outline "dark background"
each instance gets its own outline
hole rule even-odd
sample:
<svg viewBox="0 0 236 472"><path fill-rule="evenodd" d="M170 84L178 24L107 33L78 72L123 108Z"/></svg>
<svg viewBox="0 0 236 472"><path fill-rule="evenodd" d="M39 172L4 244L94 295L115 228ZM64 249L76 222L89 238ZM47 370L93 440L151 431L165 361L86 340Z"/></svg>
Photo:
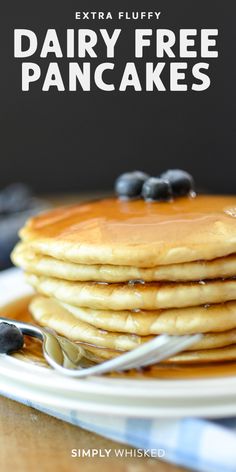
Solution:
<svg viewBox="0 0 236 472"><path fill-rule="evenodd" d="M235 50L236 39L235 20L236 9L233 1L200 0L195 2L187 0L141 1L81 1L59 2L54 0L35 2L13 2L9 0L1 5L1 46L0 128L1 132L0 145L1 164L0 187L15 181L23 181L31 185L36 193L79 192L111 189L116 176L126 170L141 169L156 175L166 168L181 167L193 173L198 186L213 192L236 193L235 128L236 97L235 88L236 81ZM206 59L210 64L211 87L203 92L133 92L103 92L95 88L90 92L59 92L52 89L46 93L41 91L42 83L34 83L29 92L21 92L21 60L13 58L13 28L28 28L36 32L40 44L48 28L55 28L62 39L66 28L106 28L110 31L117 27L123 29L115 59L117 84L127 61L135 61L142 71L145 61L158 62L152 50L144 59L135 60L132 50L135 27L167 28L177 30L183 28L219 28L218 47L219 59ZM74 21L74 11L138 11L162 11L161 18L158 22L99 21ZM40 61L37 54L25 60L40 63L44 72L49 62L58 60L53 57ZM67 66L69 59L58 59L67 86ZM103 49L100 45L97 63L106 62ZM202 59L181 59L195 63ZM95 66L97 60L91 59Z"/></svg>

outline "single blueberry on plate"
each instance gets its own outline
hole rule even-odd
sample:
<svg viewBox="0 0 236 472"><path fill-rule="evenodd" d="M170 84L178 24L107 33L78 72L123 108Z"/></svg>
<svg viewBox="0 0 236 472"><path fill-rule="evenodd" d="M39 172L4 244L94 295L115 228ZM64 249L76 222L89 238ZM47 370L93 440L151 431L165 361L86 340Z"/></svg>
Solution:
<svg viewBox="0 0 236 472"><path fill-rule="evenodd" d="M115 190L117 195L122 198L133 198L137 197L141 195L142 188L144 183L149 177L146 173L139 171L135 171L133 172L125 173L119 176L116 181L115 184Z"/></svg>
<svg viewBox="0 0 236 472"><path fill-rule="evenodd" d="M171 187L168 181L161 178L155 177L151 177L143 184L142 193L142 195L145 200L154 201L167 201L171 199L172 197Z"/></svg>
<svg viewBox="0 0 236 472"><path fill-rule="evenodd" d="M6 322L1 322L0 325L0 353L5 353L7 354L18 350L22 348L24 343L24 338L22 332L14 325L10 324Z"/></svg>
<svg viewBox="0 0 236 472"><path fill-rule="evenodd" d="M172 192L174 196L184 196L189 194L194 191L194 181L192 176L187 172L183 170L179 169L170 169L163 173L162 173L160 177L166 180L168 180L171 186Z"/></svg>

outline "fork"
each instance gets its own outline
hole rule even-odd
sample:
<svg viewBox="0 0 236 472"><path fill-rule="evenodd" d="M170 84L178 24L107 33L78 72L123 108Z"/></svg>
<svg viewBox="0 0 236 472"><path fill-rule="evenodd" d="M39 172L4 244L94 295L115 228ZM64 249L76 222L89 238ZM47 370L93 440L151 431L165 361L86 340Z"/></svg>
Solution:
<svg viewBox="0 0 236 472"><path fill-rule="evenodd" d="M44 328L28 323L8 318L0 317L0 322L6 322L17 327L23 334L42 340L42 346L43 354L49 365L67 376L80 378L92 375L98 375L115 371L122 371L130 369L137 369L151 365L162 361L184 350L188 347L201 340L202 334L176 336L164 334L156 336L155 338L128 352L121 354L117 357L103 362L99 364L95 364L93 355L87 349L76 343L56 334L56 332L48 328Z"/></svg>

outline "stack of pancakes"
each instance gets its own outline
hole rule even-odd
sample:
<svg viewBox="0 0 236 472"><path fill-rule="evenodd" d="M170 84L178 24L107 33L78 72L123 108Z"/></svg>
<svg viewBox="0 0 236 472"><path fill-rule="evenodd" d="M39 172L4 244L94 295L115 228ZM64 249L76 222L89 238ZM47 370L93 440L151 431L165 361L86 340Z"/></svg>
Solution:
<svg viewBox="0 0 236 472"><path fill-rule="evenodd" d="M28 282L35 287L37 294L30 306L33 317L40 325L52 328L69 339L86 344L89 349L101 358L109 358L131 349L159 334L182 335L203 332L202 340L184 352L171 358L168 362L208 362L236 359L236 197L198 196L196 198L182 197L170 202L149 203L142 200L124 201L114 198L59 208L30 219L20 234L22 239L15 249L12 256L14 263L25 270Z"/></svg>

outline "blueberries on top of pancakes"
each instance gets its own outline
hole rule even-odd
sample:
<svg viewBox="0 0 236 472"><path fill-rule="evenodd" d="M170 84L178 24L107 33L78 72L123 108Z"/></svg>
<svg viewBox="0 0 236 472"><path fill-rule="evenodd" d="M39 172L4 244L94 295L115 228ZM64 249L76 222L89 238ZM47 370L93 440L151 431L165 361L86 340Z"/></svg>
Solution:
<svg viewBox="0 0 236 472"><path fill-rule="evenodd" d="M119 176L116 181L115 184L115 189L118 196L122 198L132 198L137 197L141 195L143 185L145 182L149 177L149 175L143 172L139 171L135 171L133 172L125 173Z"/></svg>
<svg viewBox="0 0 236 472"><path fill-rule="evenodd" d="M183 170L179 169L171 169L166 171L160 175L161 178L166 180L170 183L172 191L173 196L184 196L190 194L194 189L194 181L192 176L187 172Z"/></svg>
<svg viewBox="0 0 236 472"><path fill-rule="evenodd" d="M144 198L147 201L168 201L176 197L184 196L193 194L194 190L194 181L192 176L186 171L179 169L171 169L162 173L157 177L151 177L147 174L140 171L136 171L122 174L115 180L115 191L119 198L124 199Z"/></svg>

